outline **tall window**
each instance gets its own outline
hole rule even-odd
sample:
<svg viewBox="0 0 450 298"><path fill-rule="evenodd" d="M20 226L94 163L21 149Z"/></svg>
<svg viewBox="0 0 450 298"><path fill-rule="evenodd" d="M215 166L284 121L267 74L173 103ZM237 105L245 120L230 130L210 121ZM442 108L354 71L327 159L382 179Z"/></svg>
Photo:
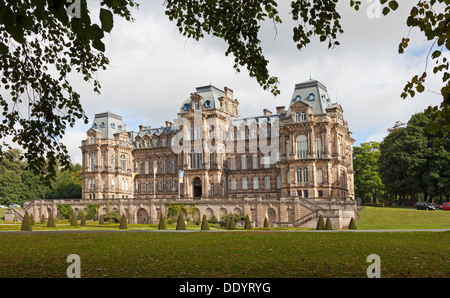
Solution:
<svg viewBox="0 0 450 298"><path fill-rule="evenodd" d="M114 191L115 188L115 180L113 177L111 181L111 186Z"/></svg>
<svg viewBox="0 0 450 298"><path fill-rule="evenodd" d="M265 179L265 189L270 189L270 180L271 182L270 176L266 176Z"/></svg>
<svg viewBox="0 0 450 298"><path fill-rule="evenodd" d="M303 159L307 157L307 139L306 135L298 135L296 139L297 159Z"/></svg>
<svg viewBox="0 0 450 298"><path fill-rule="evenodd" d="M210 168L214 168L214 154L212 151L209 156L209 166Z"/></svg>
<svg viewBox="0 0 450 298"><path fill-rule="evenodd" d="M171 173L175 173L175 160L172 160L171 163Z"/></svg>
<svg viewBox="0 0 450 298"><path fill-rule="evenodd" d="M282 177L278 176L276 178L276 188L279 189L281 188L281 178Z"/></svg>
<svg viewBox="0 0 450 298"><path fill-rule="evenodd" d="M166 161L164 161L166 160L162 161L162 173L166 173Z"/></svg>
<svg viewBox="0 0 450 298"><path fill-rule="evenodd" d="M266 155L265 154L263 158L264 162L264 168L270 168L270 158L267 154Z"/></svg>
<svg viewBox="0 0 450 298"><path fill-rule="evenodd" d="M300 114L301 113L297 112L295 114L295 122L300 122Z"/></svg>
<svg viewBox="0 0 450 298"><path fill-rule="evenodd" d="M244 153L244 155L242 155L241 160L241 169L247 169L247 157Z"/></svg>
<svg viewBox="0 0 450 298"><path fill-rule="evenodd" d="M297 171L296 179L297 183L301 183L302 181L302 169L300 168L298 168Z"/></svg>
<svg viewBox="0 0 450 298"><path fill-rule="evenodd" d="M235 170L236 168L236 158L233 154L230 159L230 168L231 170Z"/></svg>
<svg viewBox="0 0 450 298"><path fill-rule="evenodd" d="M308 182L308 168L305 167L303 171L303 182L306 182L304 183Z"/></svg>
<svg viewBox="0 0 450 298"><path fill-rule="evenodd" d="M146 162L145 163L145 174L149 174L149 165L148 161Z"/></svg>
<svg viewBox="0 0 450 298"><path fill-rule="evenodd" d="M317 172L318 178L317 176L318 183L323 183L323 171L320 167Z"/></svg>
<svg viewBox="0 0 450 298"><path fill-rule="evenodd" d="M259 179L258 177L254 177L253 180L253 189L259 189Z"/></svg>
<svg viewBox="0 0 450 298"><path fill-rule="evenodd" d="M95 171L96 163L96 154L94 153L95 154L91 154L91 171Z"/></svg>
<svg viewBox="0 0 450 298"><path fill-rule="evenodd" d="M242 180L242 188L243 190L247 190L248 188L248 182L247 177L243 177Z"/></svg>
<svg viewBox="0 0 450 298"><path fill-rule="evenodd" d="M237 186L236 188L236 178L231 178L231 188L232 190L236 190Z"/></svg>
<svg viewBox="0 0 450 298"><path fill-rule="evenodd" d="M258 169L258 158L257 154L254 154L252 157L253 170L254 169Z"/></svg>
<svg viewBox="0 0 450 298"><path fill-rule="evenodd" d="M286 159L289 160L290 158L290 141L286 141Z"/></svg>
<svg viewBox="0 0 450 298"><path fill-rule="evenodd" d="M138 161L138 163L136 163L136 173L137 175L141 174L141 165Z"/></svg>
<svg viewBox="0 0 450 298"><path fill-rule="evenodd" d="M120 160L121 158L121 170L122 172L126 172L126 159L124 155L121 155Z"/></svg>
<svg viewBox="0 0 450 298"><path fill-rule="evenodd" d="M319 137L319 139L316 139L316 152L317 158L321 158L322 156L322 141Z"/></svg>
<svg viewBox="0 0 450 298"><path fill-rule="evenodd" d="M306 121L306 115L305 111L302 111L301 114L300 119L301 117L301 121Z"/></svg>

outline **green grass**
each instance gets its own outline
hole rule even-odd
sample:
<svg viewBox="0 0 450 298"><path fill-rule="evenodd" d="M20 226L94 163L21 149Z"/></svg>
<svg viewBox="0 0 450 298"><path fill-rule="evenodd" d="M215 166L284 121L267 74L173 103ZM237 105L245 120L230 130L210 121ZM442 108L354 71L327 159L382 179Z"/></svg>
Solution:
<svg viewBox="0 0 450 298"><path fill-rule="evenodd" d="M357 223L357 228L362 230L375 229L450 229L450 211L439 211L415 210L411 208L372 207L362 207L360 214L360 218Z"/></svg>
<svg viewBox="0 0 450 298"><path fill-rule="evenodd" d="M23 233L0 234L0 242L2 246L0 253L0 277L66 277L66 270L69 265L66 261L68 254L79 254L81 261L81 277L221 277L253 277L257 278L300 277L366 277L366 269L371 264L366 261L369 254L379 254L381 261L381 277L450 277L450 261L448 257L450 253L450 232L354 233L318 233L258 231L251 232L225 232L221 233L207 232L183 233L138 233L134 232L114 233L59 233L55 234Z"/></svg>

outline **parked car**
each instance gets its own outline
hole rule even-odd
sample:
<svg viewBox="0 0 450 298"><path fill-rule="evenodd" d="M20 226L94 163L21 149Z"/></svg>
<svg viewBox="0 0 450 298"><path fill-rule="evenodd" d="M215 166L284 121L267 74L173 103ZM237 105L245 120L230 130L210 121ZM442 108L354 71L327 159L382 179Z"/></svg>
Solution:
<svg viewBox="0 0 450 298"><path fill-rule="evenodd" d="M443 210L446 210L450 211L450 202L446 202L441 205Z"/></svg>
<svg viewBox="0 0 450 298"><path fill-rule="evenodd" d="M436 210L442 210L442 206L438 204L434 203L430 203L433 204L435 206Z"/></svg>
<svg viewBox="0 0 450 298"><path fill-rule="evenodd" d="M2 205L0 205L1 210L2 209L7 208L6 206Z"/></svg>
<svg viewBox="0 0 450 298"><path fill-rule="evenodd" d="M433 203L425 202L418 202L414 205L414 209L419 210L436 210L436 208Z"/></svg>
<svg viewBox="0 0 450 298"><path fill-rule="evenodd" d="M16 204L10 204L9 207L11 208L22 207L20 205Z"/></svg>

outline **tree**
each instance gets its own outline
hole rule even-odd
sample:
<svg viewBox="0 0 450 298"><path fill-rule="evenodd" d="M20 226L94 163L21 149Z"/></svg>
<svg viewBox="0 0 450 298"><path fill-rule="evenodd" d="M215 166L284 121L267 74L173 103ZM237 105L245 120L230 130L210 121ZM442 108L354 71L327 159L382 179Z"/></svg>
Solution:
<svg viewBox="0 0 450 298"><path fill-rule="evenodd" d="M127 226L127 218L125 213L124 213L121 218L120 221L119 229L125 229L129 228Z"/></svg>
<svg viewBox="0 0 450 298"><path fill-rule="evenodd" d="M71 219L73 212L72 206L69 204L58 204L58 209L59 213L63 218L68 219L70 218Z"/></svg>
<svg viewBox="0 0 450 298"><path fill-rule="evenodd" d="M99 223L100 225L104 224L104 220L103 215L100 215Z"/></svg>
<svg viewBox="0 0 450 298"><path fill-rule="evenodd" d="M186 230L186 226L184 217L182 212L180 212L178 216L176 227L176 230Z"/></svg>
<svg viewBox="0 0 450 298"><path fill-rule="evenodd" d="M235 230L236 228L236 224L235 219L233 215L232 215L229 217L230 219L228 230Z"/></svg>
<svg viewBox="0 0 450 298"><path fill-rule="evenodd" d="M26 211L21 225L21 231L32 231L32 228L29 215Z"/></svg>
<svg viewBox="0 0 450 298"><path fill-rule="evenodd" d="M252 226L248 215L246 215L245 220L245 224L244 229L252 229Z"/></svg>
<svg viewBox="0 0 450 298"><path fill-rule="evenodd" d="M327 218L325 225L325 230L332 230L332 226L330 218Z"/></svg>
<svg viewBox="0 0 450 298"><path fill-rule="evenodd" d="M41 224L47 223L46 222L46 220L44 215L42 213L41 220Z"/></svg>
<svg viewBox="0 0 450 298"><path fill-rule="evenodd" d="M265 217L263 227L265 228L269 227L269 223L267 219L267 217Z"/></svg>
<svg viewBox="0 0 450 298"><path fill-rule="evenodd" d="M323 215L320 215L316 226L316 230L325 230L325 225L324 220L322 216Z"/></svg>
<svg viewBox="0 0 450 298"><path fill-rule="evenodd" d="M360 198L365 202L369 202L373 203L382 197L384 186L379 174L378 164L380 157L380 143L376 142L367 142L353 147L353 168L355 173L354 178L355 195Z"/></svg>
<svg viewBox="0 0 450 298"><path fill-rule="evenodd" d="M164 214L161 211L160 216L158 227L159 230L164 230L166 229L165 220Z"/></svg>
<svg viewBox="0 0 450 298"><path fill-rule="evenodd" d="M202 230L209 230L209 226L206 215L205 213L202 218L201 229Z"/></svg>
<svg viewBox="0 0 450 298"><path fill-rule="evenodd" d="M72 2L66 1L41 0L15 1L3 0L0 6L0 25L2 32L0 39L0 52L1 60L0 67L1 87L9 93L2 92L0 96L0 106L4 112L4 119L0 126L0 135L3 140L7 136L12 136L14 141L24 149L29 168L35 175L42 175L47 184L56 177L57 159L65 169L70 166L70 159L65 145L60 142L67 126L73 127L79 118L88 123L80 101L80 96L71 85L67 76L75 71L83 76L85 81L93 81L94 91L99 93L100 85L95 75L99 69L105 69L109 61L104 54L105 47L102 41L105 32L110 32L113 27L113 15L132 21L129 8L138 6L134 0L109 1L101 1L99 14L100 24L94 24L85 0ZM4 140L0 150L0 156L4 155L3 147L12 148ZM25 116L22 111L28 111ZM79 4L81 7L72 7Z"/></svg>

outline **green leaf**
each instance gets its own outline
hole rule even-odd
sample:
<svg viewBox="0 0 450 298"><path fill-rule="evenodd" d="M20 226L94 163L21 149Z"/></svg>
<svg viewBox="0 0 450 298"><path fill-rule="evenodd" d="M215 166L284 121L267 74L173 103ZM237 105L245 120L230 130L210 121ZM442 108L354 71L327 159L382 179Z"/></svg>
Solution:
<svg viewBox="0 0 450 298"><path fill-rule="evenodd" d="M106 51L105 50L105 46L103 42L99 39L94 39L92 43L92 46L96 49L102 52Z"/></svg>
<svg viewBox="0 0 450 298"><path fill-rule="evenodd" d="M397 1L393 1L395 0L391 1L390 1L388 5L389 5L389 6L392 10L396 10L397 9L399 5L398 5Z"/></svg>
<svg viewBox="0 0 450 298"><path fill-rule="evenodd" d="M102 25L102 30L106 32L110 32L112 30L113 26L113 15L110 10L104 9L102 8L100 11L100 18Z"/></svg>

